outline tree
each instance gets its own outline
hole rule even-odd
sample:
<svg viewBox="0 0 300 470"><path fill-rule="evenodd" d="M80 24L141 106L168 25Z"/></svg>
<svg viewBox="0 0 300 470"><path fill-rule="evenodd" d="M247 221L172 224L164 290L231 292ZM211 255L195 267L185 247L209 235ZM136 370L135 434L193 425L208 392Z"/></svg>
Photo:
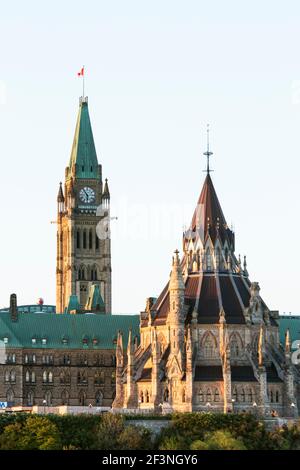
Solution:
<svg viewBox="0 0 300 470"><path fill-rule="evenodd" d="M96 430L96 448L99 449L108 450L106 449L113 450L118 449L118 439L120 435L124 429L125 425L124 418L119 414L109 413L105 413L102 418Z"/></svg>
<svg viewBox="0 0 300 470"><path fill-rule="evenodd" d="M191 450L247 450L242 440L237 438L234 438L230 432L225 430L219 430L212 433L206 434L203 441L197 440L192 443L190 447Z"/></svg>
<svg viewBox="0 0 300 470"><path fill-rule="evenodd" d="M188 447L184 438L179 436L176 434L169 436L162 439L160 444L159 445L159 450L184 450L188 448Z"/></svg>
<svg viewBox="0 0 300 470"><path fill-rule="evenodd" d="M122 450L137 450L139 449L143 450L147 450L151 449L152 445L152 437L151 432L147 429L141 426L127 425L123 430L117 439L118 448Z"/></svg>
<svg viewBox="0 0 300 470"><path fill-rule="evenodd" d="M61 442L58 430L54 423L52 423L47 418L38 416L30 416L23 424L19 423L11 424L6 426L0 438L0 448L3 450L57 450L61 449Z"/></svg>

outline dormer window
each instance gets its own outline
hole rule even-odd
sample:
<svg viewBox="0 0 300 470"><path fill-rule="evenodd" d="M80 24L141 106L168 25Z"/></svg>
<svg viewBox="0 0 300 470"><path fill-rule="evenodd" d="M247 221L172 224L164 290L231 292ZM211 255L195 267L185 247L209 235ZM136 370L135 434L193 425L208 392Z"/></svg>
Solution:
<svg viewBox="0 0 300 470"><path fill-rule="evenodd" d="M85 338L84 336L82 340L83 344L88 344L88 339L85 335Z"/></svg>
<svg viewBox="0 0 300 470"><path fill-rule="evenodd" d="M42 338L42 345L46 345L47 343L47 339L46 338Z"/></svg>
<svg viewBox="0 0 300 470"><path fill-rule="evenodd" d="M37 341L35 337L33 337L32 340L32 344L35 345Z"/></svg>
<svg viewBox="0 0 300 470"><path fill-rule="evenodd" d="M8 337L4 337L3 340L4 344L7 344L8 342Z"/></svg>
<svg viewBox="0 0 300 470"><path fill-rule="evenodd" d="M99 342L98 338L93 338L93 345L97 345Z"/></svg>
<svg viewBox="0 0 300 470"><path fill-rule="evenodd" d="M62 341L63 344L68 344L68 338L65 336L63 336Z"/></svg>

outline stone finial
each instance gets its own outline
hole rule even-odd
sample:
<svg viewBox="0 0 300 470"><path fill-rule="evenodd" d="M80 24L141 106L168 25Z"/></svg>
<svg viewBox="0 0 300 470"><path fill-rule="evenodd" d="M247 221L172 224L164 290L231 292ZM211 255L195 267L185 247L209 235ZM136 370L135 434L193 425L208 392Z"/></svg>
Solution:
<svg viewBox="0 0 300 470"><path fill-rule="evenodd" d="M247 264L246 254L244 257L243 267L244 275L248 277Z"/></svg>
<svg viewBox="0 0 300 470"><path fill-rule="evenodd" d="M238 260L238 272L241 273L242 269L241 255L239 253Z"/></svg>
<svg viewBox="0 0 300 470"><path fill-rule="evenodd" d="M285 333L285 352L286 354L290 354L291 350L291 346L290 333L288 328Z"/></svg>
<svg viewBox="0 0 300 470"><path fill-rule="evenodd" d="M187 329L187 338L186 345L187 349L190 348L191 348L192 344L192 340L191 329L189 326Z"/></svg>
<svg viewBox="0 0 300 470"><path fill-rule="evenodd" d="M64 198L62 186L62 182L60 182L59 185L59 189L58 193L57 200L58 203L63 202L64 202L65 199Z"/></svg>
<svg viewBox="0 0 300 470"><path fill-rule="evenodd" d="M117 367L123 367L123 336L121 331L119 329L117 338L116 357Z"/></svg>
<svg viewBox="0 0 300 470"><path fill-rule="evenodd" d="M130 355L131 355L133 351L131 350L133 349L132 346L132 331L130 327L128 337L127 354Z"/></svg>
<svg viewBox="0 0 300 470"><path fill-rule="evenodd" d="M263 325L261 325L260 329L258 345L258 363L259 367L262 367L264 363L265 347L264 336L264 332Z"/></svg>
<svg viewBox="0 0 300 470"><path fill-rule="evenodd" d="M219 323L222 324L226 323L225 314L224 308L222 307L219 314Z"/></svg>
<svg viewBox="0 0 300 470"><path fill-rule="evenodd" d="M171 273L169 286L169 290L173 289L176 290L184 290L185 288L182 272L181 266L180 264L179 251L175 250L172 263L172 269Z"/></svg>

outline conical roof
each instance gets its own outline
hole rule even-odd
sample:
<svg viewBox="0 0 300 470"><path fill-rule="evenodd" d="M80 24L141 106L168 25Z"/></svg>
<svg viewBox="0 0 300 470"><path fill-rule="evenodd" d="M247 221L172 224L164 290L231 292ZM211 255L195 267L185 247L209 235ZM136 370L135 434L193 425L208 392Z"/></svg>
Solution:
<svg viewBox="0 0 300 470"><path fill-rule="evenodd" d="M233 232L229 229L224 215L217 195L211 178L209 172L205 179L192 219L190 228L187 234L187 238L197 233L203 242L208 234L213 242L214 242L218 234L223 244L226 238L231 246L234 241L234 237Z"/></svg>
<svg viewBox="0 0 300 470"><path fill-rule="evenodd" d="M69 169L76 178L89 178L93 179L98 177L98 163L96 151L89 114L87 98L85 98L80 100L80 102L77 120L72 148L69 165Z"/></svg>

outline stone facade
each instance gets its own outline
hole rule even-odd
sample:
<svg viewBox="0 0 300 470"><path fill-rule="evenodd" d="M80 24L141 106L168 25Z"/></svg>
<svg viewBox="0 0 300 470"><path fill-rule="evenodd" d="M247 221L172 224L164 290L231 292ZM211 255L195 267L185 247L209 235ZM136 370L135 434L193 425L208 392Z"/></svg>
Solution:
<svg viewBox="0 0 300 470"><path fill-rule="evenodd" d="M56 349L27 349L10 349L6 351L5 363L0 365L0 376L4 378L0 382L0 400L5 401L12 406L32 406L36 405L57 406L63 405L76 406L87 406L91 404L95 406L110 406L115 395L115 350L111 350L92 352L85 352L79 349L70 351L60 351Z"/></svg>
<svg viewBox="0 0 300 470"><path fill-rule="evenodd" d="M263 415L296 416L298 412L296 387L299 380L298 372L291 362L291 349L288 331L285 340L285 348L279 344L278 312L270 311L261 297L259 283L250 281L245 257L244 264L235 254L235 235L228 227L208 171L190 227L183 235L183 255L180 260L177 249L173 258L170 279L158 299L149 298L145 309L140 316L140 345L128 344L127 353L123 350L121 331L119 334L117 348L116 398L113 404L115 410L125 408L133 410L156 411L164 410L185 412L196 411L211 411L224 412L249 411Z"/></svg>

